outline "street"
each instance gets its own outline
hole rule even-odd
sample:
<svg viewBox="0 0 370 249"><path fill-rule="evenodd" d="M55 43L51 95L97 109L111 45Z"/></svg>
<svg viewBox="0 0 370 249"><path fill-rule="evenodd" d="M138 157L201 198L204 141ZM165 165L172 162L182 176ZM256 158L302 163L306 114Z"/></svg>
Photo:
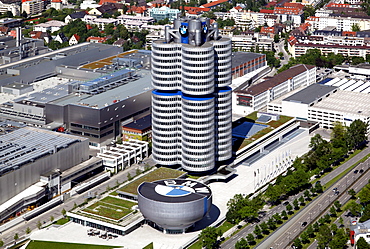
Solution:
<svg viewBox="0 0 370 249"><path fill-rule="evenodd" d="M337 175L341 174L344 171L349 167L370 153L370 148L366 148L358 154L353 157L345 163L341 165L337 168L325 176L320 180L322 185L324 185ZM254 225L248 225L239 232L233 236L231 238L221 245L221 248L225 248L229 249L234 248L235 243L242 238L244 238L247 234L251 233L253 234L254 229ZM269 243L272 244L276 239L269 239L273 236L273 238L279 237L279 235L287 236L286 235L284 230L288 227L287 223L276 231L270 237L261 244L257 248L269 248ZM272 215L276 213L281 213L286 207L282 204L275 207L268 211L264 217L262 217L260 223L261 223L269 219ZM302 193L300 195L294 196L289 198L289 201L299 197ZM311 206L311 203L304 209L300 213L304 210ZM292 230L296 229L297 233L297 227ZM294 235L290 235L291 238ZM339 191L341 189L338 187ZM313 215L313 212L310 214ZM349 179L348 182L349 185Z"/></svg>

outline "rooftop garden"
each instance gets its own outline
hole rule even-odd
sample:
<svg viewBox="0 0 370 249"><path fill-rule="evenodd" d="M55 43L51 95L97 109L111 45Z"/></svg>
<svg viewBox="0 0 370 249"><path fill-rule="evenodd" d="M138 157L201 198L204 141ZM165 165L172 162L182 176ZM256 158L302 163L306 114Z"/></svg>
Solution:
<svg viewBox="0 0 370 249"><path fill-rule="evenodd" d="M117 220L117 221L121 219L125 216L132 212L132 207L136 205L137 205L137 203L109 196L89 206L82 210L84 212L104 217L110 219Z"/></svg>
<svg viewBox="0 0 370 249"><path fill-rule="evenodd" d="M186 172L168 168L167 168L162 167L150 172L147 174L142 176L142 177L135 179L135 180L119 189L117 190L124 192L133 194L137 195L137 189L139 185L143 182L150 182L158 180L165 179L177 178L182 175L186 173ZM115 195L115 191L111 194Z"/></svg>
<svg viewBox="0 0 370 249"><path fill-rule="evenodd" d="M233 145L233 151L237 151L243 148L249 144L260 138L287 122L293 119L293 117L283 116L285 115L280 115L280 118L276 121L272 120L267 123L263 123L257 122L258 117L257 116L257 111L250 114L245 117L238 120L234 122L232 127L234 128L240 125L245 122L255 123L258 124L267 125L269 126L265 128L255 133L255 134L248 138L233 137L234 142Z"/></svg>

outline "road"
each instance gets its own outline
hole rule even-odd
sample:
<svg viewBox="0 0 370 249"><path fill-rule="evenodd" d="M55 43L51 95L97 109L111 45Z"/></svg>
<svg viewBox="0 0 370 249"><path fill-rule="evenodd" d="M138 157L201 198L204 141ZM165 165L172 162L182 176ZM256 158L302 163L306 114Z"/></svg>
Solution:
<svg viewBox="0 0 370 249"><path fill-rule="evenodd" d="M321 216L334 202L336 199L343 203L350 197L347 193L347 191L356 180L357 182L356 188L358 190L367 184L370 176L370 171L368 171L370 163L369 159L364 163L360 164L338 181L334 186L337 187L339 192L341 193L340 196L335 195L333 191L329 188L320 196L310 203L307 207L302 210L292 219L279 229L256 248L269 248L280 249L287 248L291 241L298 236L304 230L305 226L301 226L304 222L311 223ZM367 172L362 174L358 173L356 175L353 170L360 170L362 169Z"/></svg>
<svg viewBox="0 0 370 249"><path fill-rule="evenodd" d="M274 44L275 49L277 54L280 52L282 52L284 56L284 59L281 60L281 66L282 66L288 63L288 62L290 58L290 56L286 51L284 47L284 41L285 43L284 39L281 39L279 42Z"/></svg>
<svg viewBox="0 0 370 249"><path fill-rule="evenodd" d="M344 171L349 167L370 153L370 148L366 148L358 154L353 157L345 163L341 165L337 168L325 176L320 180L322 185L324 185L337 175L341 174ZM233 236L231 238L221 245L221 248L229 249L234 248L235 243L242 238L245 238L246 234L253 233L254 229L254 225L249 225L244 228L239 232ZM272 215L276 213L280 213L285 210L285 206L281 204L275 207L268 211L264 217L262 217L260 223L261 223L269 219ZM278 230L273 234L282 234L283 228L288 226L284 225ZM303 193L299 193L301 194L291 197L290 197L289 201L293 200L298 197ZM268 246L264 247L259 246L259 248L269 248ZM274 241L270 241L271 244ZM265 242L262 244L266 245ZM312 205L307 205L310 206ZM307 208L303 209L304 210Z"/></svg>
<svg viewBox="0 0 370 249"><path fill-rule="evenodd" d="M79 195L76 195L67 200L63 203L36 217L30 220L20 224L6 231L1 234L0 238L4 243L6 245L14 244L14 235L17 233L21 239L26 236L25 232L28 226L32 231L38 229L37 226L39 220L43 226L47 226L50 222L50 217L53 216L56 220L62 217L61 211L64 209L68 211L72 209L76 203L78 205L84 202L87 197L88 192L101 194L106 191L108 186L111 187L115 186L117 181L121 183L127 180L128 172L132 176L136 176L136 171L139 167L142 171L142 167L147 163L150 165L155 165L150 156L150 158L143 159L143 163L141 165L135 164L128 168L123 171L118 172L118 174L113 175L110 179L94 187Z"/></svg>

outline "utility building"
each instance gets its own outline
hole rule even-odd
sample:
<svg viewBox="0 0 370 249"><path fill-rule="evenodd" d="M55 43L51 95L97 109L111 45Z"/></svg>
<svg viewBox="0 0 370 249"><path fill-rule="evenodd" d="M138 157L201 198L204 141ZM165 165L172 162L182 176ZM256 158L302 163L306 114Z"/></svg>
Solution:
<svg viewBox="0 0 370 249"><path fill-rule="evenodd" d="M231 72L231 40L220 36L217 24L211 25L208 18L193 19L189 18L181 18L174 20L174 27L166 26L165 33L165 38L152 42L152 84L155 89L152 93L152 115L153 157L158 164L165 165L179 165L187 171L202 172L213 170L218 163L230 159L232 154L231 115Z"/></svg>

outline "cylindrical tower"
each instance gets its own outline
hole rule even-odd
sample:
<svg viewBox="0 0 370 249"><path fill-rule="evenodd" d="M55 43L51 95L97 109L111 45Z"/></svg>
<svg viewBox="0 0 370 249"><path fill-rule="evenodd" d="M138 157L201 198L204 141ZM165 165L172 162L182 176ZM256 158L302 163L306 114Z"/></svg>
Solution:
<svg viewBox="0 0 370 249"><path fill-rule="evenodd" d="M179 164L181 163L181 151L179 145L181 141L181 94L179 91L173 92L166 92L154 90L152 93L152 145L153 143L152 150L153 159L160 164L169 166Z"/></svg>
<svg viewBox="0 0 370 249"><path fill-rule="evenodd" d="M175 20L173 28L165 27L165 39L154 41L152 45L152 78L154 90L152 96L152 102L153 158L158 164L167 165L179 164L186 170L194 172L204 172L212 170L218 161L224 161L231 158L231 90L228 86L231 82L231 39L219 37L217 25L211 25L208 18L180 18Z"/></svg>
<svg viewBox="0 0 370 249"><path fill-rule="evenodd" d="M182 152L181 156L182 162L182 166L185 170L197 172L202 172L210 170L214 168L215 160L215 147L214 140L215 136L214 119L214 101L215 101L213 96L207 97L190 97L182 95L182 107L181 146Z"/></svg>

